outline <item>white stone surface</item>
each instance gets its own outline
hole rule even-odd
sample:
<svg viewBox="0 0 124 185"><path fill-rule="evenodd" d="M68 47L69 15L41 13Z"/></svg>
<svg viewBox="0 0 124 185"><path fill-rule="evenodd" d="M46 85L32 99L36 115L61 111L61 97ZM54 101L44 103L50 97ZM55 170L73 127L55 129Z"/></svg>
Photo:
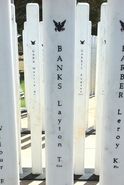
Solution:
<svg viewBox="0 0 124 185"><path fill-rule="evenodd" d="M28 72L28 61L27 63L28 59L28 55L27 40L27 33L28 35L27 30L27 22L24 22L24 29L22 33L23 35L23 48L24 64L24 71L25 87L25 99L27 112L28 120L28 128L30 131L30 125L31 127L30 120L30 112L29 114L30 106L30 92L29 87L30 87L28 79L29 79L28 74L29 70ZM29 85L26 85L27 84Z"/></svg>
<svg viewBox="0 0 124 185"><path fill-rule="evenodd" d="M102 129L103 138L102 143L103 152L102 153L102 160L100 185L111 185L109 184L118 185L123 185L124 181L124 177L123 173L124 169L124 162L123 158L124 154L124 124L123 126L124 118L124 99L123 95L124 91L124 67L123 69L124 63L124 13L123 9L124 5L124 0L117 1L119 0L108 0L107 11L107 28L109 28L107 32L106 56L106 60L105 81L105 91L103 108L104 112L103 117L104 123Z"/></svg>
<svg viewBox="0 0 124 185"><path fill-rule="evenodd" d="M90 90L90 76L91 62L91 37L92 23L93 22L89 21L88 26L88 37L87 52L87 66L86 81L86 114L85 112L86 116L86 129L90 126L88 125L89 123L89 119L88 115L89 111L89 104Z"/></svg>
<svg viewBox="0 0 124 185"><path fill-rule="evenodd" d="M41 70L41 78L40 76L41 80L41 104L42 118L42 131L45 131L45 99L44 84L45 86L44 81L44 72L45 74L44 67L44 63L43 48L44 47L43 40L43 21L42 21L38 24L40 24L39 27L39 40L40 38L39 43L39 58Z"/></svg>
<svg viewBox="0 0 124 185"><path fill-rule="evenodd" d="M9 0L1 0L0 9L0 25L2 25L0 31L0 84L1 88L0 95L1 95L0 102L0 184L13 185L18 185L19 183L19 171L17 155L18 154L17 149L17 143L16 120L15 113L16 107L14 83L14 74L13 76L14 68L13 61L12 40L12 34L11 13L11 4Z"/></svg>
<svg viewBox="0 0 124 185"><path fill-rule="evenodd" d="M62 0L44 0L43 4L44 36L44 51L45 61L44 59L45 67L45 84L46 106L46 161L46 185L61 185L66 184L73 185L73 120L74 94L74 61L75 23L75 8L76 4L75 0Z"/></svg>
<svg viewBox="0 0 124 185"><path fill-rule="evenodd" d="M21 133L20 135L21 127L21 122L20 105L20 95L19 91L20 87L19 78L19 69L18 52L18 45L17 32L17 28L15 12L15 8L14 4L11 4L11 8L12 24L12 37L13 43L12 41L13 45L13 59L14 73L15 85L14 83L15 88L16 100L16 122L18 130L18 142L19 158L19 166L20 174L22 173L21 160Z"/></svg>
<svg viewBox="0 0 124 185"><path fill-rule="evenodd" d="M96 75L96 57L97 43L97 36L93 35L92 37L91 35L91 61L90 76L91 74L90 79L90 94L91 98L93 96L95 96L95 89Z"/></svg>
<svg viewBox="0 0 124 185"><path fill-rule="evenodd" d="M94 170L95 164L95 151L96 137L95 135L91 135L91 136L86 137L85 142L85 168L93 168ZM23 167L31 167L31 146L27 147L26 146L31 143L30 134L29 134L21 137L22 144L20 145L23 147L22 150L22 163ZM90 98L90 108L89 115L91 124L92 126L92 121L94 118L95 101L95 98ZM22 180L21 185L26 185L31 183L35 184L39 184L40 185L41 181L23 181ZM22 119L22 126L23 128L27 128L27 118L23 118L25 119ZM43 148L43 153L42 157L43 163L42 161L43 167L44 169L45 167L45 148ZM98 184L96 182L80 182L78 181L74 183L81 184L79 183L83 184L84 183L84 184L88 183L90 185ZM24 143L23 140L26 139L26 140ZM44 142L45 144L45 141Z"/></svg>
<svg viewBox="0 0 124 185"><path fill-rule="evenodd" d="M25 25L24 36L26 42L25 44L27 48L26 49L27 54L26 55L26 59L25 64L27 76L26 77L26 85L28 88L28 101L30 98L30 101L28 105L29 107L29 116L31 127L31 136L32 166L32 173L35 174L41 174L42 172L42 154L41 137L42 123L41 102L41 77L40 79L41 71L41 65L39 61L39 8L38 4L32 3L28 4L26 8L27 18L26 22L27 21Z"/></svg>
<svg viewBox="0 0 124 185"><path fill-rule="evenodd" d="M87 118L88 114L86 108L86 102L87 84L88 64L89 60L88 55L88 48L89 44L88 41L89 19L89 5L86 3L78 3L76 9L76 37L75 48L76 52L75 57L75 98L74 117L74 152L75 150L74 157L74 173L78 175L80 175L84 174L84 159L85 131Z"/></svg>
<svg viewBox="0 0 124 185"><path fill-rule="evenodd" d="M101 7L101 20L98 25L98 40L97 45L98 43L97 52L97 59L96 76L96 112L95 116L96 132L96 160L95 173L96 175L100 175L100 171L101 155L101 141L102 137L103 137L101 128L104 123L103 114L103 99L105 86L104 85L105 74L106 66L106 61L105 56L106 58L106 42L107 44L106 35L107 29L106 25L107 17L107 3L103 3Z"/></svg>

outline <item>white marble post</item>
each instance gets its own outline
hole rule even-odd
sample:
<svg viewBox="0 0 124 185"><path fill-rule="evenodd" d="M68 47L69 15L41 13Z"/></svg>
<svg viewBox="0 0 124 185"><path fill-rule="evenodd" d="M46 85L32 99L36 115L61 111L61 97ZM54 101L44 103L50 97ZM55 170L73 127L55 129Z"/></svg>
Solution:
<svg viewBox="0 0 124 185"><path fill-rule="evenodd" d="M96 109L95 116L96 134L96 151L95 168L95 173L96 175L100 175L100 171L101 167L100 168L101 158L101 140L103 136L101 128L104 123L103 114L103 103L104 89L105 89L104 84L106 65L106 58L105 60L106 54L106 44L107 42L106 37L107 27L106 29L107 13L107 3L103 3L101 7L101 20L98 25L98 34L97 51L97 57L96 74L96 97Z"/></svg>
<svg viewBox="0 0 124 185"><path fill-rule="evenodd" d="M100 153L99 149L100 145L100 140L99 142L100 136L100 130L99 126L101 123L99 121L98 117L100 117L99 114L101 115L100 110L101 112L101 104L100 105L100 107L98 103L101 103L100 101L101 101L101 97L99 95L101 91L101 82L100 78L102 74L103 76L104 75L103 73L101 74L102 68L101 69L102 63L105 61L102 61L101 56L102 49L101 36L101 22L99 22L98 24L98 28L97 45L97 55L96 59L97 57L96 70L96 88L95 92L96 102L95 119L96 136L96 143L95 160L95 174L98 175L99 175L100 158L99 158Z"/></svg>
<svg viewBox="0 0 124 185"><path fill-rule="evenodd" d="M74 172L76 175L80 175L84 174L84 163L85 137L86 117L87 116L86 111L86 101L87 81L87 73L88 53L88 34L89 14L89 5L86 3L78 3L76 9L76 37L75 48L76 52L75 57L75 98L74 117L74 152L75 150L74 157Z"/></svg>
<svg viewBox="0 0 124 185"><path fill-rule="evenodd" d="M31 83L27 80L29 79L28 74L29 71L28 70L29 67L27 66L29 65L27 61L28 61L28 52L27 41L28 43L27 38L28 33L27 26L27 22L24 22L24 29L22 35L23 33L23 48L24 64L24 73L25 89L25 99L27 111L27 119L28 125L28 129L29 131L31 126L30 121L30 112L29 114L30 106L30 100L31 102L30 96L30 92L29 87L30 87L29 83Z"/></svg>
<svg viewBox="0 0 124 185"><path fill-rule="evenodd" d="M11 4L10 0L1 0L0 3L0 26L1 24L0 33L0 184L13 185L19 185L19 171L18 165L17 138L17 134L16 119L15 115L16 105L15 97L14 80L14 74L13 76L14 68L13 59L12 38L12 34L11 13Z"/></svg>
<svg viewBox="0 0 124 185"><path fill-rule="evenodd" d="M40 22L39 35L40 39L39 44L39 58L40 56L39 60L41 65L41 104L42 118L42 131L45 131L45 101L44 86L44 63L43 48L44 47L43 40L43 21Z"/></svg>
<svg viewBox="0 0 124 185"><path fill-rule="evenodd" d="M20 88L19 77L19 68L18 51L18 46L17 31L17 27L15 13L15 8L14 4L11 4L12 20L12 31L13 47L13 56L14 68L14 72L15 86L16 102L16 122L18 130L18 142L19 158L19 164L20 174L22 174L21 157L21 132L20 134L21 128L21 121L20 104L20 96L19 92Z"/></svg>
<svg viewBox="0 0 124 185"><path fill-rule="evenodd" d="M74 103L74 58L75 36L75 8L76 4L75 0L43 0L43 9L44 31L44 53L45 75L45 84L46 106L45 112L46 116L46 164L46 185L61 185L65 184L72 185L73 183L73 119L74 111L73 113Z"/></svg>
<svg viewBox="0 0 124 185"><path fill-rule="evenodd" d="M91 38L91 64L90 75L91 73L90 78L90 95L91 97L95 96L95 88L96 74L96 58L97 44L97 38L94 34Z"/></svg>
<svg viewBox="0 0 124 185"><path fill-rule="evenodd" d="M28 35L27 30L27 22L24 22L24 30L22 31L23 39L23 50L24 66L24 74L25 90L25 98L27 113L27 122L28 130L30 130L30 124L31 126L30 121L30 115L29 111L30 103L30 93L29 86L31 85L26 85L28 82L29 84L28 79L28 69L27 71L28 67L28 63L25 61L28 61L28 55L27 40L27 33Z"/></svg>
<svg viewBox="0 0 124 185"><path fill-rule="evenodd" d="M85 112L86 116L86 130L89 126L89 105L90 91L90 76L91 62L91 37L92 23L90 20L88 23L88 37L87 52L87 67L86 82L86 114Z"/></svg>
<svg viewBox="0 0 124 185"><path fill-rule="evenodd" d="M124 169L124 123L123 125L124 119L124 2L123 0L117 1L119 0L108 0L107 11L107 24L108 32L107 30L106 59L105 82L104 100L103 105L103 117L104 123L102 129L103 138L102 141L102 153L101 168L100 185L109 185L111 184L116 185L120 185L124 183L124 177L123 173Z"/></svg>
<svg viewBox="0 0 124 185"><path fill-rule="evenodd" d="M27 67L25 72L27 72L26 81L26 86L28 86L28 100L30 97L29 112L31 128L31 144L32 164L32 173L35 174L42 174L42 147L41 134L42 124L41 105L41 81L40 76L41 70L39 58L39 8L38 4L32 3L28 4L27 3L26 11L27 15L26 30L24 37L25 41L27 42L26 45L27 46L26 51L27 51L26 58L26 63L25 67Z"/></svg>

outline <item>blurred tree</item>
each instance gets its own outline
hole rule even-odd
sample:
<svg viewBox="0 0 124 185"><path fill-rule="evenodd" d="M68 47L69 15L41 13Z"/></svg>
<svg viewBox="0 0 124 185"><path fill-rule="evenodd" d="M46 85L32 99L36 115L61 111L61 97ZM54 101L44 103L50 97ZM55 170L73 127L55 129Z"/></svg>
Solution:
<svg viewBox="0 0 124 185"><path fill-rule="evenodd" d="M22 33L24 22L26 19L26 4L29 3L38 3L40 6L40 15L42 16L42 0L14 0L16 8L16 16L18 27L18 32L21 36L22 35ZM95 35L97 34L97 24L99 20L100 8L100 7L102 3L108 1L106 0L76 0L79 2L86 2L90 4L90 19L92 22L92 34ZM19 41L21 41L18 43L21 43L22 39L22 37L20 37ZM41 20L43 18L41 17L40 17Z"/></svg>
<svg viewBox="0 0 124 185"><path fill-rule="evenodd" d="M26 20L26 4L29 3L38 3L40 6L40 14L42 17L42 0L14 0L14 2L16 9L16 19L18 27L18 34L21 35L19 38L19 51L21 55L22 52L22 32L24 24L24 23ZM40 18L41 20L41 17Z"/></svg>
<svg viewBox="0 0 124 185"><path fill-rule="evenodd" d="M40 6L40 12L42 12L42 0L15 0L16 12L17 17L18 29L19 34L21 34L23 28L23 24L26 19L26 4L29 3L38 3ZM90 20L92 21L93 25L93 34L97 34L97 26L96 26L99 20L100 8L100 7L102 3L108 1L106 0L78 0L78 2L86 2L90 4ZM42 16L42 13L41 14Z"/></svg>
<svg viewBox="0 0 124 185"><path fill-rule="evenodd" d="M40 6L40 12L42 12L42 1L40 0L15 0L14 3L15 1L16 11L16 17L18 25L18 33L21 34L22 34L23 27L24 23L25 20L26 22L26 4L29 3L38 3ZM41 14L42 16L42 13Z"/></svg>
<svg viewBox="0 0 124 185"><path fill-rule="evenodd" d="M78 2L86 2L90 4L90 19L92 22L92 33L93 35L97 35L97 23L99 22L100 18L100 10L101 4L107 1L108 0L78 0Z"/></svg>

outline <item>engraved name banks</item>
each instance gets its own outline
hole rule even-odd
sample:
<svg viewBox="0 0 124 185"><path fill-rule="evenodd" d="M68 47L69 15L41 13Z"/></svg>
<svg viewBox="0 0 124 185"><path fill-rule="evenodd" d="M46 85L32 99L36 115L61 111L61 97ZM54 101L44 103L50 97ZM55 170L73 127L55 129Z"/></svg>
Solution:
<svg viewBox="0 0 124 185"><path fill-rule="evenodd" d="M63 130L62 127L62 119L63 115L62 108L64 100L61 100L64 98L60 97L62 98L58 100L57 101L57 127L58 134L57 135L57 145L58 149L61 149L58 151L60 154L61 155L57 156L57 162L56 167L62 167L62 160L63 158L61 154L61 150L63 147L62 139L63 141L62 130ZM57 72L57 78L56 76L57 82L57 88L60 92L62 90L63 86L63 60L61 55L62 49L62 45L58 45L57 47L57 51L59 55L58 54L56 66Z"/></svg>
<svg viewBox="0 0 124 185"><path fill-rule="evenodd" d="M119 165L121 161L120 160L118 154L120 147L120 143L121 135L120 133L123 121L122 120L123 112L124 110L121 110L119 107L116 112L117 112L116 129L115 141L114 146L114 150L118 151L117 152L117 157L116 155L113 159L113 168L115 169L119 169ZM119 87L118 92L118 98L122 101L124 101L124 44L121 46L122 50L122 55L120 59L120 73L119 80L120 78L118 86ZM124 34L124 25L123 21L120 20L120 22L119 20L120 24L121 28L120 27L121 34Z"/></svg>
<svg viewBox="0 0 124 185"><path fill-rule="evenodd" d="M58 168L62 168L63 166L64 156L62 156L62 150L64 146L63 139L63 135L62 130L65 130L61 127L63 127L63 119L62 119L64 115L63 114L62 108L64 103L64 97L62 97L61 93L63 89L63 71L64 67L63 60L63 47L65 47L61 44L60 44L56 46L57 53L56 60L56 70L55 68L56 74L56 91L57 91L60 98L56 100L57 110L56 115L57 113L57 129L56 144L58 151L57 150L56 163L56 167ZM54 21L53 20L54 24L55 28L54 27L55 32L59 32L61 34L64 30L65 32L65 25L66 21L65 19L62 23Z"/></svg>

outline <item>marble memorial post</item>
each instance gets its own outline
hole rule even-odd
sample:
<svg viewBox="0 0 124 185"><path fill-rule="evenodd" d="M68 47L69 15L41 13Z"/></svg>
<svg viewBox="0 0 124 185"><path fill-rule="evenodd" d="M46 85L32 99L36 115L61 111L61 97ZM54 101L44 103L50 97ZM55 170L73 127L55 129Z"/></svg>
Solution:
<svg viewBox="0 0 124 185"><path fill-rule="evenodd" d="M91 38L91 64L90 75L91 73L90 80L90 95L91 97L95 96L95 88L96 74L96 58L97 44L97 37L93 35Z"/></svg>
<svg viewBox="0 0 124 185"><path fill-rule="evenodd" d="M75 8L76 4L75 0L43 0L43 9L44 31L44 45L45 83L45 99L46 109L45 107L46 129L46 185L62 185L64 184L69 185L73 185L73 118L74 110L73 112L74 104L74 57L75 35Z"/></svg>
<svg viewBox="0 0 124 185"><path fill-rule="evenodd" d="M124 169L124 123L123 125L124 119L124 2L123 0L117 1L119 0L109 0L107 7L107 28L109 28L106 36L107 40L106 49L106 60L105 83L104 99L103 106L103 117L104 123L102 129L103 138L102 141L102 153L101 168L100 185L109 185L111 184L116 185L120 185L124 183L124 177L123 173Z"/></svg>
<svg viewBox="0 0 124 185"><path fill-rule="evenodd" d="M42 118L42 131L45 131L45 101L44 86L44 63L43 48L44 47L43 40L43 21L42 21L38 24L40 24L39 31L39 40L40 38L39 45L39 58L41 70L41 77L40 75L41 81L41 104Z"/></svg>
<svg viewBox="0 0 124 185"><path fill-rule="evenodd" d="M100 21L98 25L98 40L97 45L98 43L97 52L97 57L96 74L96 109L95 116L96 134L96 151L95 168L95 173L96 175L100 175L100 171L101 155L101 140L104 136L101 129L104 124L103 113L103 104L104 88L105 90L104 83L106 67L106 58L105 60L106 54L106 42L107 44L106 36L107 28L106 30L107 12L107 3L103 3L101 7L101 17Z"/></svg>
<svg viewBox="0 0 124 185"><path fill-rule="evenodd" d="M19 164L20 174L22 174L21 157L21 121L20 104L20 96L19 92L20 88L19 77L19 68L18 51L18 44L17 31L17 27L15 13L15 8L14 4L11 4L11 8L12 20L12 32L13 48L13 52L14 72L15 85L13 86L15 86L16 102L16 122L18 130L18 142L19 158Z"/></svg>
<svg viewBox="0 0 124 185"><path fill-rule="evenodd" d="M1 0L0 3L0 26L1 24L0 33L0 88L1 86L0 95L0 184L13 185L19 185L19 173L18 162L17 141L17 129L15 112L16 108L16 104L15 95L16 97L14 86L14 76L13 74L14 70L12 40L12 32L11 11L11 4L10 0Z"/></svg>
<svg viewBox="0 0 124 185"><path fill-rule="evenodd" d="M87 69L86 84L86 114L85 112L86 116L86 129L90 128L89 127L89 105L90 91L90 76L91 62L91 35L92 23L93 22L89 21L88 26L88 37L87 52Z"/></svg>
<svg viewBox="0 0 124 185"><path fill-rule="evenodd" d="M89 5L86 3L78 3L76 9L76 37L75 48L76 52L75 57L75 100L74 119L74 147L75 155L74 160L74 172L76 175L80 175L84 174L84 161L85 141L85 130L87 117L86 110L86 100L87 80L87 74L88 54L88 35L89 15Z"/></svg>
<svg viewBox="0 0 124 185"><path fill-rule="evenodd" d="M26 80L28 88L28 93L30 92L30 94L28 94L28 99L30 98L29 111L30 120L31 128L31 144L32 164L32 173L35 174L42 174L42 148L41 133L42 127L41 100L41 84L40 75L41 71L39 57L39 8L38 4L32 3L28 3L26 9L27 16L26 29L27 27L24 37L27 43L27 49L26 47L27 54L25 55L29 58L27 58L25 67L27 67L26 69L27 75L27 79Z"/></svg>
<svg viewBox="0 0 124 185"><path fill-rule="evenodd" d="M28 61L27 63L28 59L28 54L27 39L27 34L28 34L27 30L28 32L27 27L27 22L24 22L24 29L22 33L23 37L23 48L24 64L24 71L25 87L25 98L27 113L28 131L29 129L30 131L30 125L31 127L30 120L30 112L29 114L30 106L30 100L31 102L30 96L30 92L29 87L30 87L29 83L30 83L28 80Z"/></svg>

